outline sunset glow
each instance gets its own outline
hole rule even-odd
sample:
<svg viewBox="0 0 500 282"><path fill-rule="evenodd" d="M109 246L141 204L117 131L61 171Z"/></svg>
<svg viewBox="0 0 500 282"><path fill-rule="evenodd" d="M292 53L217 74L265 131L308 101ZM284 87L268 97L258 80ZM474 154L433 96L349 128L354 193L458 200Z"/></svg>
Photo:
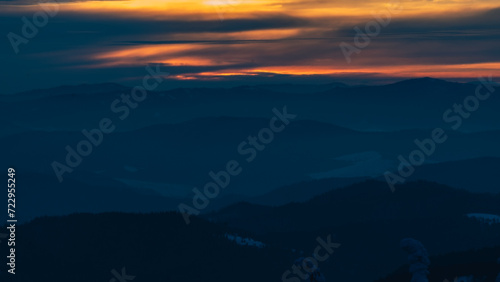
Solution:
<svg viewBox="0 0 500 282"><path fill-rule="evenodd" d="M197 78L205 80L247 76L271 75L336 77L351 74L390 77L418 77L425 76L472 79L479 75L500 76L499 65L499 3L492 0L470 1L370 1L246 0L188 0L70 1L58 3L58 14L41 34L48 40L68 39L67 43L46 50L43 44L31 44L25 53L36 58L52 58L50 68L78 70L88 73L94 69L137 68L149 64L159 63L171 68L174 79L183 80ZM39 6L19 0L2 2L2 14L12 17L14 24L23 14L28 16L40 10ZM359 38L358 31L365 33L369 23L376 23L379 29L366 47L360 48L354 44ZM347 58L341 44L347 44L356 48ZM482 39L481 46L474 43Z"/></svg>

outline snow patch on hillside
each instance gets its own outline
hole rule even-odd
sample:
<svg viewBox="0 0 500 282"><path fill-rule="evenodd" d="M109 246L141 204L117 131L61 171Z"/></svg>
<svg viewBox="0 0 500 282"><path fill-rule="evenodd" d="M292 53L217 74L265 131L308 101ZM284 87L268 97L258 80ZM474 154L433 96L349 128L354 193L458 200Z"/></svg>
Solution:
<svg viewBox="0 0 500 282"><path fill-rule="evenodd" d="M251 246L261 248L265 247L265 244L259 241L249 238L244 238L237 235L230 234L226 233L225 236L228 240L232 241L239 245L246 246Z"/></svg>
<svg viewBox="0 0 500 282"><path fill-rule="evenodd" d="M479 213L471 213L466 215L470 218L473 218L480 221L481 222L489 224L489 225L496 224L500 223L500 216L496 215Z"/></svg>

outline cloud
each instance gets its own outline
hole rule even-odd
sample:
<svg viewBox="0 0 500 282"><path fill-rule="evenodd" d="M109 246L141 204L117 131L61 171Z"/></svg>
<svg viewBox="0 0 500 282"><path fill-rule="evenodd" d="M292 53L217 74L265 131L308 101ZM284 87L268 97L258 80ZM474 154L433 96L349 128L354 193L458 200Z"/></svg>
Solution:
<svg viewBox="0 0 500 282"><path fill-rule="evenodd" d="M353 55L351 64L347 63L339 47L340 42L352 43L356 34L354 27L363 28L373 16L353 17L349 16L319 17L289 13L264 12L260 14L247 14L240 18L227 17L224 21L193 17L175 17L169 18L140 15L125 17L130 14L83 12L62 9L29 44L20 46L21 54L16 56L8 44L0 45L0 57L10 69L2 79L2 83L8 91L15 91L21 87L37 88L39 84L59 85L63 78L77 83L97 81L101 82L122 80L140 75L144 65L151 63L163 63L175 75L201 79L240 80L250 73L254 77L290 77L296 75L318 78L332 77L355 78L359 81L370 81L375 78L423 76L472 77L482 72L498 73L495 63L500 62L500 8L466 13L446 13L436 17L421 15L409 15L394 17L389 25L383 29L360 54ZM34 10L13 9L9 8L0 12L4 24L0 29L3 34L14 32L21 34L22 16L31 17ZM20 80L27 74L32 77L28 82ZM320 5L323 1L313 1Z"/></svg>

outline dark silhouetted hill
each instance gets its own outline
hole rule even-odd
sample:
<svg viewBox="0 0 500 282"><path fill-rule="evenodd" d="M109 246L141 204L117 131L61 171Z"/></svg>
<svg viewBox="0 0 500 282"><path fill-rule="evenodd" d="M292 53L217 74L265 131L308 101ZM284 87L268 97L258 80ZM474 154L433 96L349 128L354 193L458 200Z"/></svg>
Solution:
<svg viewBox="0 0 500 282"><path fill-rule="evenodd" d="M278 281L283 271L290 267L291 259L287 252L270 247L259 248L238 245L224 237L228 229L194 217L188 227L179 213L138 214L106 213L96 215L78 214L62 217L45 217L17 227L17 267L15 276L1 272L2 281L9 281L26 282L39 281L68 282L109 281L115 277L110 271L114 269L121 274L122 267L126 269L126 274L135 276L134 282L148 281L229 281ZM7 244L1 244L0 249L2 253L7 254ZM7 260L3 255L0 260L4 266Z"/></svg>
<svg viewBox="0 0 500 282"><path fill-rule="evenodd" d="M500 261L498 260L500 256L500 247L494 247L492 248L485 248L477 250L473 250L462 252L456 252L444 255L431 257L431 265L429 271L429 281L443 281L447 280L451 282L455 281L455 278L467 277L469 280L472 275L473 281L495 282L495 279L500 272ZM383 279L377 281L380 282L391 282L410 281L411 277L408 271L408 265L405 265Z"/></svg>
<svg viewBox="0 0 500 282"><path fill-rule="evenodd" d="M388 274L407 262L406 256L399 247L399 242L406 237L414 238L422 242L433 256L437 255L500 245L500 224L489 225L468 217L469 213L482 213L500 215L500 195L484 194L476 194L431 182L412 182L398 186L395 193L391 192L385 182L368 181L343 188L332 190L303 203L288 204L280 207L264 208L247 204L237 204L217 212L205 215L210 220L226 224L231 227L257 233L268 242L286 248L294 248L308 252L314 251L316 238L331 235L333 240L342 245L329 260L320 266L326 277L335 281L372 281Z"/></svg>

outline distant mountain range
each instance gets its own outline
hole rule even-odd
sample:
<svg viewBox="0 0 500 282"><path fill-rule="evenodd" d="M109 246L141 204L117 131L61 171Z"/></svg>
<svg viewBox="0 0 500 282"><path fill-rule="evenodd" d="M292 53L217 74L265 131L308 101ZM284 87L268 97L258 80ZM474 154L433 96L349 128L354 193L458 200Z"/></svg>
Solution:
<svg viewBox="0 0 500 282"><path fill-rule="evenodd" d="M247 117L269 117L272 108L286 106L301 119L325 122L352 129L364 131L391 131L409 129L431 129L437 127L450 127L443 120L443 113L455 104L462 104L466 96L475 95L476 85L471 83L456 83L427 78L404 81L390 85L376 86L345 87L340 84L314 86L294 85L266 85L249 87L176 89L162 92L151 92L134 112L131 118L120 126L119 131L148 127L152 124L176 123L197 118L220 116ZM130 94L130 89L116 84L67 86L54 89L37 90L11 95L1 95L0 120L11 120L17 131L30 130L77 130L94 126L102 118L110 115L110 104L122 94ZM497 111L500 101L500 95L493 95L486 101L482 102L471 118L466 120L459 130L468 131L500 130L500 125L496 124Z"/></svg>
<svg viewBox="0 0 500 282"><path fill-rule="evenodd" d="M19 181L24 189L18 191L26 205L20 214L20 221L30 220L40 215L62 215L74 212L107 212L112 211L135 212L147 212L175 210L180 202L190 202L190 198L161 195L161 190L169 187L154 189L142 183L132 183L128 184L96 174L80 172L76 172L66 181L59 183L53 175L21 172ZM421 167L409 180L429 180L466 190L475 193L499 193L500 179L494 174L500 159L487 158L427 165ZM328 178L317 180L305 181L280 187L262 195L251 197L228 193L217 198L212 201L206 212L216 210L242 201L265 206L279 206L294 202L301 203L327 192L357 183L364 182L367 178ZM390 191L388 185L384 188Z"/></svg>
<svg viewBox="0 0 500 282"><path fill-rule="evenodd" d="M452 275L467 275L487 271L490 278L495 270L492 257L500 244L500 224L482 222L469 214L485 214L493 218L500 216L500 179L497 174L500 162L500 96L494 93L454 130L442 117L445 112L456 107L476 92L477 83L456 83L430 78L421 78L380 86L350 86L339 83L324 85L263 85L228 88L197 88L152 92L121 120L111 104L124 102L131 89L117 84L67 86L0 96L2 165L16 168L19 229L19 265L30 269L15 277L20 281L109 281L110 270L124 267L140 281L277 281L298 257L308 255L317 245L316 237L330 237L342 246L320 267L329 281L405 281L407 257L398 246L401 239L411 237L423 242L435 262L432 280ZM230 160L238 161L242 170L218 196L187 227L178 212L159 213L178 210L179 203L192 203L193 190L213 180L208 173L222 171ZM418 147L414 141L431 138L434 128L442 128L448 137L393 193L385 182L384 171L398 171L399 156L406 158ZM102 118L109 118L117 129L104 135L101 143L59 182L52 167L53 161L65 163L69 147L73 149L86 138L81 131L97 128ZM297 116L262 149L255 149L255 157L251 162L237 148L269 125L270 118L286 107L286 111ZM262 247L241 246L227 238L251 238ZM474 257L485 257L486 268L474 267ZM472 253L481 249L485 256ZM463 266L464 271L450 271Z"/></svg>

